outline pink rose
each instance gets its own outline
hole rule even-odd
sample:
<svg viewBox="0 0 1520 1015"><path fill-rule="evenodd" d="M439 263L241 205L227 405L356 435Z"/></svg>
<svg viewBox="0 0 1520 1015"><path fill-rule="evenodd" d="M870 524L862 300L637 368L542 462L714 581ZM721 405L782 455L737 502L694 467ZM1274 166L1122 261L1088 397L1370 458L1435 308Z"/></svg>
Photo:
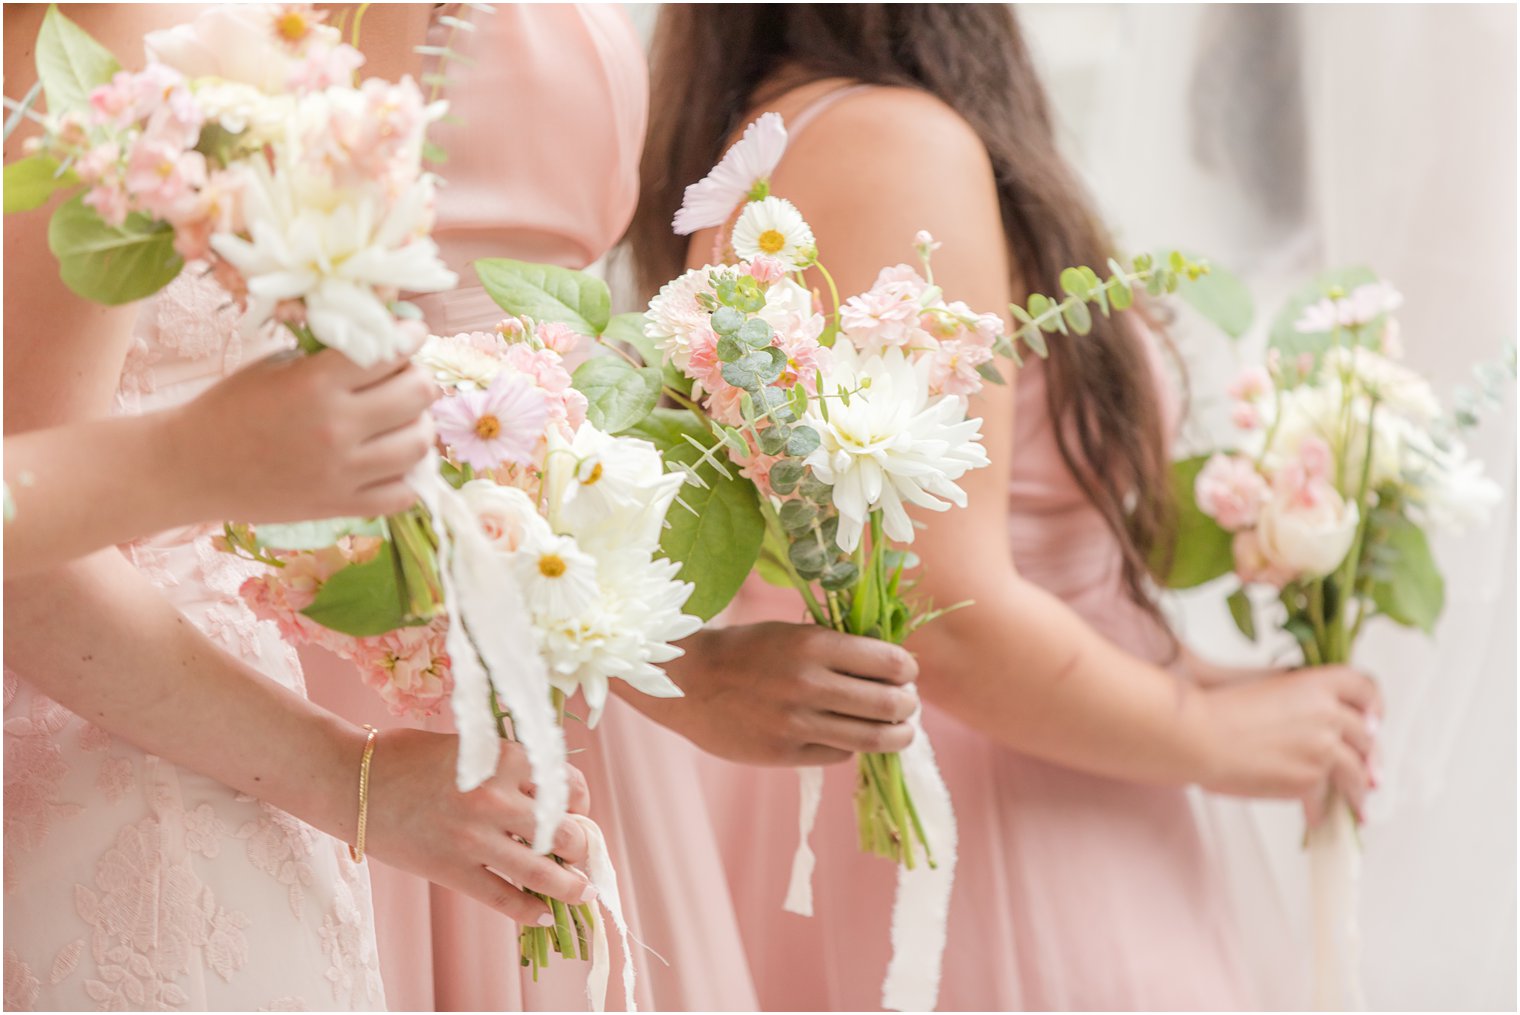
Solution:
<svg viewBox="0 0 1520 1015"><path fill-rule="evenodd" d="M1196 476L1194 492L1199 509L1228 531L1237 532L1255 525L1261 508L1269 493L1268 485L1248 458L1216 453Z"/></svg>

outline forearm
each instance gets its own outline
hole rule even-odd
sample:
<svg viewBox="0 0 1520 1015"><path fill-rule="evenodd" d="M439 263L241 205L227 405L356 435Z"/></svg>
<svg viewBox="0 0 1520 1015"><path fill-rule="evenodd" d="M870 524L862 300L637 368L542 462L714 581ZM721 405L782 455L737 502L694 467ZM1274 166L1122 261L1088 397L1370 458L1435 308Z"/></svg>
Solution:
<svg viewBox="0 0 1520 1015"><path fill-rule="evenodd" d="M1264 666L1231 666L1215 663L1200 656L1184 646L1182 652L1182 665L1187 674L1199 685L1205 687L1216 687L1260 679L1282 672L1281 668Z"/></svg>
<svg viewBox="0 0 1520 1015"><path fill-rule="evenodd" d="M340 838L350 838L356 818L355 781L365 734L224 652L179 614L138 571L111 549L67 566L6 585L5 646L7 667L80 716L144 750L267 801Z"/></svg>
<svg viewBox="0 0 1520 1015"><path fill-rule="evenodd" d="M951 613L922 629L907 645L918 654L922 673L919 688L923 697L1005 746L1042 759L1095 774L1154 784L1184 785L1206 778L1210 749L1201 691L1193 684L1116 647L1052 594L1013 575L1006 581L978 589L973 605Z"/></svg>
<svg viewBox="0 0 1520 1015"><path fill-rule="evenodd" d="M210 517L214 506L207 486L184 482L196 467L176 451L171 411L142 416L79 422L5 436L5 480L15 505L15 516L4 526L5 577L12 578L54 567L101 548Z"/></svg>

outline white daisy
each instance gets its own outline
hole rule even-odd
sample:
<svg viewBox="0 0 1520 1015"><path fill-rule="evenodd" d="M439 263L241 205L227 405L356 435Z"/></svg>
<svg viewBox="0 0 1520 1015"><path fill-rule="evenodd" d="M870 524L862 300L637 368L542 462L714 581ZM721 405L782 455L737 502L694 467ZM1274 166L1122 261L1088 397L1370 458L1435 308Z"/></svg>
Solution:
<svg viewBox="0 0 1520 1015"><path fill-rule="evenodd" d="M846 552L856 549L871 512L882 510L885 533L895 541L912 542L915 533L904 506L910 504L940 512L967 503L964 491L954 483L969 470L990 464L980 440L980 418L966 418L966 400L956 397L930 398L927 360L916 364L895 348L878 355L862 356L845 342L835 346L834 365L819 395L829 394L826 421L818 408L819 400L811 400L806 420L819 434L823 443L805 460L819 479L833 487L832 500L840 515L837 543ZM847 405L838 392L849 392Z"/></svg>
<svg viewBox="0 0 1520 1015"><path fill-rule="evenodd" d="M529 529L528 536L510 558L526 603L534 617L547 621L561 621L584 617L600 605L601 593L597 577L597 561L578 546L572 537L560 535L543 535Z"/></svg>
<svg viewBox="0 0 1520 1015"><path fill-rule="evenodd" d="M800 270L816 260L816 242L812 230L796 207L790 201L772 196L746 204L734 228L732 240L734 251L741 259L748 260L762 254L775 258L789 270Z"/></svg>
<svg viewBox="0 0 1520 1015"><path fill-rule="evenodd" d="M742 202L764 197L768 192L768 178L779 162L787 144L787 134L782 117L776 113L766 113L748 126L742 138L731 147L706 177L686 188L682 204L673 221L674 231L680 235L688 235L701 229L722 225Z"/></svg>

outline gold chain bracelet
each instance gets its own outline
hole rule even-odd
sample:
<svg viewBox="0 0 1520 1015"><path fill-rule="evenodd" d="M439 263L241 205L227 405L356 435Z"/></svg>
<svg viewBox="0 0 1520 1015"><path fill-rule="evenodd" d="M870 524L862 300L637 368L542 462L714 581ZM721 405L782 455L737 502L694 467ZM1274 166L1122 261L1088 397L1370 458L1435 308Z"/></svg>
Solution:
<svg viewBox="0 0 1520 1015"><path fill-rule="evenodd" d="M364 861L368 802L369 777L371 762L375 747L378 730L369 724L364 724L363 728L369 731L361 761L358 792L359 800L358 815L355 842L349 846L349 853L354 862Z"/></svg>

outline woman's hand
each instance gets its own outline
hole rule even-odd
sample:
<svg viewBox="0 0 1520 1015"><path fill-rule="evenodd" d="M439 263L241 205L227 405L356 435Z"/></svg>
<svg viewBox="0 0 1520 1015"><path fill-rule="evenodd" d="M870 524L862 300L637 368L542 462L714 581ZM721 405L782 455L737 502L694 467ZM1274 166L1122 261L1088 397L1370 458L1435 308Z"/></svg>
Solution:
<svg viewBox="0 0 1520 1015"><path fill-rule="evenodd" d="M1216 687L1203 691L1206 732L1203 786L1209 790L1243 796L1303 799L1311 826L1319 821L1330 787L1342 794L1360 817L1367 793L1376 784L1372 774L1377 723L1383 712L1382 698L1373 680L1347 666L1318 666L1284 673L1269 679Z"/></svg>
<svg viewBox="0 0 1520 1015"><path fill-rule="evenodd" d="M245 521L283 521L351 515L385 515L406 509L416 497L403 481L408 470L424 457L433 440L431 418L426 413L438 392L423 370L404 359L361 368L334 349L307 356L277 355L257 362L227 378L168 416L167 428L180 465L215 502L204 505L204 518L231 517Z"/></svg>
<svg viewBox="0 0 1520 1015"><path fill-rule="evenodd" d="M529 889L574 905L595 899L595 890L581 873L533 852L522 840L530 840L534 831L533 794L529 763L520 745L503 741L497 774L477 789L462 794L454 788L457 736L401 729L379 733L371 765L366 850L381 860L473 897L523 925L551 926L554 922L548 906L522 889ZM588 848L585 834L575 822L562 823L553 841L555 855L569 863L584 862ZM590 798L583 775L570 766L570 812L585 814Z"/></svg>
<svg viewBox="0 0 1520 1015"><path fill-rule="evenodd" d="M910 744L914 729L905 722L918 707L915 660L906 650L881 641L847 635L814 625L770 622L734 627L704 629L682 643L687 655L666 665L667 672L686 694L683 698L661 699L630 695L629 702L715 756L747 764L814 765L840 762L859 752L895 752Z"/></svg>

